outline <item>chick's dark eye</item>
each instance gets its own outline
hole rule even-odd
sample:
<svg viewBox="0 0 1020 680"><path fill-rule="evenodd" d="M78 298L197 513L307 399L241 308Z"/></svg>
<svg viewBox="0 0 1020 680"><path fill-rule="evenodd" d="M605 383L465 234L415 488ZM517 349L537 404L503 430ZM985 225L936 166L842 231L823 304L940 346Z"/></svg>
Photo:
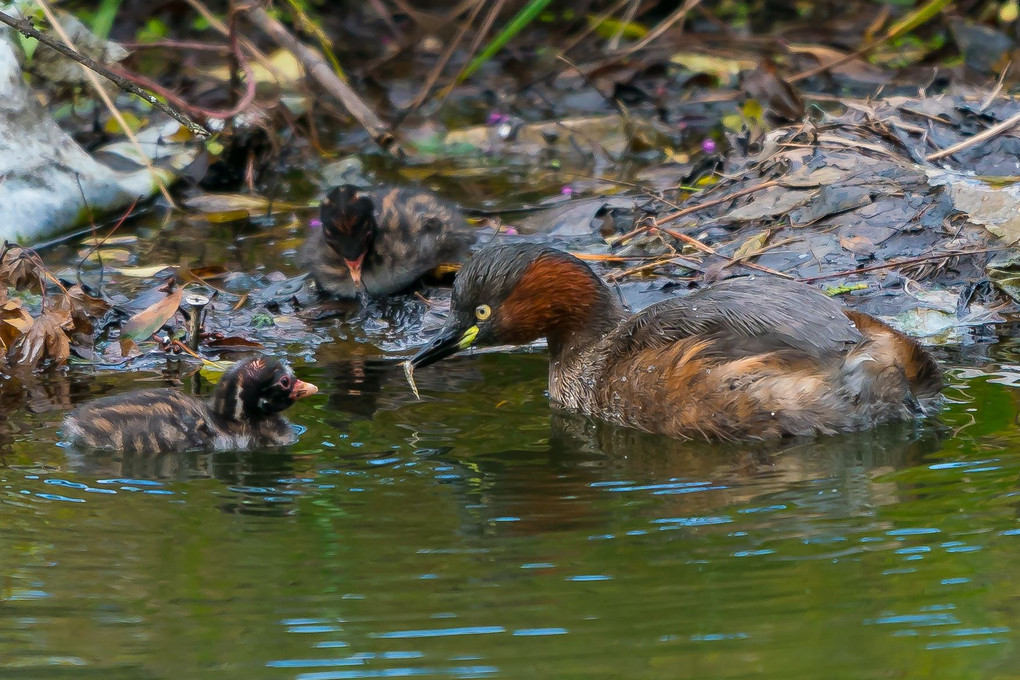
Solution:
<svg viewBox="0 0 1020 680"><path fill-rule="evenodd" d="M283 389L289 389L291 386L291 380L289 376L285 376L280 379L279 384Z"/></svg>

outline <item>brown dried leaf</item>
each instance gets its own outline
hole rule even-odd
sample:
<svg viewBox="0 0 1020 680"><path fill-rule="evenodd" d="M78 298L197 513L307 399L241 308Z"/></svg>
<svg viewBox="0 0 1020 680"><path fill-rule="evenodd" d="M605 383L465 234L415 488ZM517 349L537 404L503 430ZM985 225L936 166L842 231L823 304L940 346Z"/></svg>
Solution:
<svg viewBox="0 0 1020 680"><path fill-rule="evenodd" d="M774 62L768 59L763 59L757 70L742 74L742 88L753 99L757 100L763 108L781 121L795 122L803 118L805 111L804 105L797 90L788 82L780 74Z"/></svg>
<svg viewBox="0 0 1020 680"><path fill-rule="evenodd" d="M144 340L149 338L175 314L181 304L184 288L181 287L170 293L165 297L133 316L122 326L120 336L122 350L126 353L136 340Z"/></svg>
<svg viewBox="0 0 1020 680"><path fill-rule="evenodd" d="M833 73L839 74L860 82L871 83L884 83L890 80L891 76L882 69L859 58L854 58L847 62L839 64L830 68ZM811 56L820 64L830 64L838 62L846 57L846 53L824 45L812 44L789 44L786 49L795 54L806 54Z"/></svg>
<svg viewBox="0 0 1020 680"><path fill-rule="evenodd" d="M55 299L52 307L69 311L73 324L72 333L92 334L94 328L93 322L98 320L110 310L111 306L105 300L87 295L79 284L67 289L66 295L62 295Z"/></svg>
<svg viewBox="0 0 1020 680"><path fill-rule="evenodd" d="M184 205L191 210L202 214L205 219L212 222L225 222L265 214L271 209L275 212L298 209L307 206L281 201L273 201L268 197L250 194L207 193L195 196L184 201Z"/></svg>
<svg viewBox="0 0 1020 680"><path fill-rule="evenodd" d="M871 240L861 236L854 236L850 237L840 237L839 241L842 248L857 255L866 256L870 256L874 255L876 248L875 244Z"/></svg>
<svg viewBox="0 0 1020 680"><path fill-rule="evenodd" d="M217 338L210 340L206 343L208 347L216 349L234 349L239 350L264 348L262 344L256 341L250 340L240 336L226 336L228 337Z"/></svg>
<svg viewBox="0 0 1020 680"><path fill-rule="evenodd" d="M8 299L4 291L0 303L0 341L4 355L12 347L16 340L29 331L34 323L34 320L23 306L22 301L18 299Z"/></svg>
<svg viewBox="0 0 1020 680"><path fill-rule="evenodd" d="M740 260L747 259L755 256L760 253L765 246L771 234L772 233L768 230L750 236L733 254L733 259Z"/></svg>
<svg viewBox="0 0 1020 680"><path fill-rule="evenodd" d="M18 367L32 369L36 368L43 359L48 359L58 365L66 362L70 355L70 346L67 332L73 325L69 311L65 309L51 308L43 312L35 321L29 330L16 340L8 357L11 364Z"/></svg>
<svg viewBox="0 0 1020 680"><path fill-rule="evenodd" d="M44 287L46 267L35 251L11 244L6 244L0 258L0 285L13 287L17 289L31 289L41 293Z"/></svg>

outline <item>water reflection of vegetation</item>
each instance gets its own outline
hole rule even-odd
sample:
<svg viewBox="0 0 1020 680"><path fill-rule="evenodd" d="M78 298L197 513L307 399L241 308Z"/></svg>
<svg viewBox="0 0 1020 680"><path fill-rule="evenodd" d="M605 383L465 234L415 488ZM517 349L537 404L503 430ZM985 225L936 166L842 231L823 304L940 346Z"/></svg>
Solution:
<svg viewBox="0 0 1020 680"><path fill-rule="evenodd" d="M759 672L784 677L817 677L819 667L843 678L886 674L957 677L1006 671L1015 597L1009 576L1016 557L1016 398L1011 387L968 377L938 425L902 426L849 436L754 446L679 442L550 411L545 394L546 358L540 354L469 356L418 376L425 400L414 401L395 363L355 357L345 361L321 350L316 363L297 370L323 386L323 393L294 409L293 420L308 430L290 450L196 455L167 460L68 457L53 444L63 404L84 394L131 387L77 374L41 378L37 412L15 410L9 417L8 466L0 484L5 611L0 624L0 654L42 678L59 676L46 659L84 664L107 677L277 677L308 672L398 672L400 668L490 667L511 678L535 672L535 658L557 678L612 674L646 677L707 677ZM135 383L164 379L157 373L139 373Z"/></svg>

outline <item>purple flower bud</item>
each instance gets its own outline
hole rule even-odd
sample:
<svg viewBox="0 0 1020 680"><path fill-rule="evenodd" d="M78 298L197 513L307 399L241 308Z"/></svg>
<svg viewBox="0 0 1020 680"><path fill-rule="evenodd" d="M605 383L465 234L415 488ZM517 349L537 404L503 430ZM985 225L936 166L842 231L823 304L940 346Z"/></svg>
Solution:
<svg viewBox="0 0 1020 680"><path fill-rule="evenodd" d="M714 140L710 138L707 138L702 141L701 146L704 153L709 154L714 153L716 149L716 144Z"/></svg>
<svg viewBox="0 0 1020 680"><path fill-rule="evenodd" d="M309 228L322 228L322 223L319 218L312 218L309 223Z"/></svg>
<svg viewBox="0 0 1020 680"><path fill-rule="evenodd" d="M573 195L574 191L569 185L566 185L561 188L561 195L569 197Z"/></svg>
<svg viewBox="0 0 1020 680"><path fill-rule="evenodd" d="M494 111L489 113L486 123L490 126L494 126L506 122L510 117L506 114L501 113Z"/></svg>
<svg viewBox="0 0 1020 680"><path fill-rule="evenodd" d="M510 226L504 229L504 232L506 235L515 236L519 234L518 230L514 227Z"/></svg>

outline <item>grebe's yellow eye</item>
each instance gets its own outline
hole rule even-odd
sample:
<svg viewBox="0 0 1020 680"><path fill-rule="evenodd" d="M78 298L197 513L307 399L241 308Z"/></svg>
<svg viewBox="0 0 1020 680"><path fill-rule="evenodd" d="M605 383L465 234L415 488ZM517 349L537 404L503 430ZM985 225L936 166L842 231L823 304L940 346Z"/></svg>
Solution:
<svg viewBox="0 0 1020 680"><path fill-rule="evenodd" d="M491 314L491 308L487 305L483 304L475 307L475 315L478 320L484 321L490 318Z"/></svg>

